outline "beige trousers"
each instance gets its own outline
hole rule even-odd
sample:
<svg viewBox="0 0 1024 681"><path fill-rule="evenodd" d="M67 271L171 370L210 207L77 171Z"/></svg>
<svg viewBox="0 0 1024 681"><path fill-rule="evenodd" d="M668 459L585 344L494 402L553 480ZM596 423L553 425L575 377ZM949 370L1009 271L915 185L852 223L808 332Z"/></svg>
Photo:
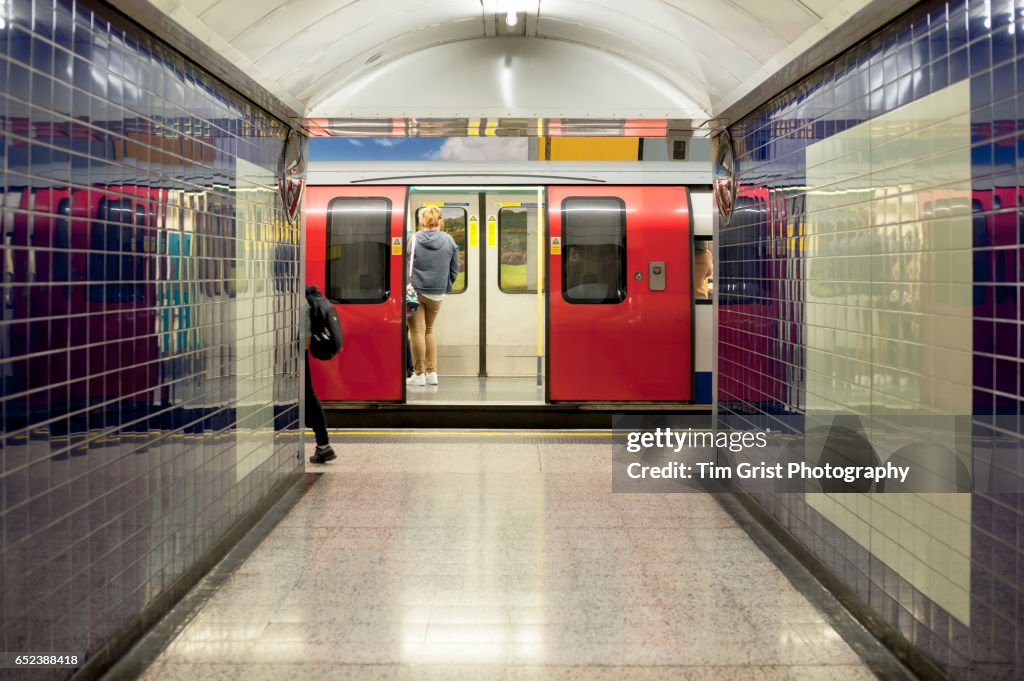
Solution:
<svg viewBox="0 0 1024 681"><path fill-rule="evenodd" d="M437 348L433 328L437 316L441 307L441 302L432 300L425 297L421 294L417 294L420 305L409 320L409 324L414 370L416 374L437 372Z"/></svg>

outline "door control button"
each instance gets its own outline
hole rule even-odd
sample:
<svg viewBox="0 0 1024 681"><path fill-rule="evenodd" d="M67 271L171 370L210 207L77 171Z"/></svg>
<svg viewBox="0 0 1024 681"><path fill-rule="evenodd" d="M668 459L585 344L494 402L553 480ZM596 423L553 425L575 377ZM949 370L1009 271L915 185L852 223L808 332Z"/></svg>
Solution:
<svg viewBox="0 0 1024 681"><path fill-rule="evenodd" d="M666 282L665 261L654 261L649 263L649 290L654 291L662 291L666 290Z"/></svg>

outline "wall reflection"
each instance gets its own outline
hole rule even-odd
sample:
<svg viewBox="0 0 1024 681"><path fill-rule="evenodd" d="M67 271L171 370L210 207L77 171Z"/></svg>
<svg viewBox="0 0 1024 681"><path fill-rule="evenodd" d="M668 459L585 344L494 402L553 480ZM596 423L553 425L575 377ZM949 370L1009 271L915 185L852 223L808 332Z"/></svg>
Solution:
<svg viewBox="0 0 1024 681"><path fill-rule="evenodd" d="M3 465L0 482L4 536L4 650L95 651L181 576L279 480L296 467L298 228L286 225L273 183L286 128L150 37L136 32L117 16L83 2L7 2L0 32L0 74L2 283L0 287L0 368Z"/></svg>
<svg viewBox="0 0 1024 681"><path fill-rule="evenodd" d="M946 674L958 680L979 673L1017 678L1024 673L1016 651L1024 631L1010 603L1021 590L1012 564L1019 560L1021 512L1013 498L1024 489L1024 369L1020 283L1024 227L1021 217L1021 72L1024 38L1019 15L1010 4L952 1L918 6L733 126L744 207L720 236L718 401L725 411L770 423L772 415L829 411L955 413L968 422L975 494L920 503L886 495L871 503L845 494L830 512L798 495L763 496L761 502L887 622ZM935 565L958 566L955 580L927 576ZM933 542L937 529L954 531L957 541ZM857 521L836 525L839 512ZM954 562L941 553L948 549L959 555Z"/></svg>

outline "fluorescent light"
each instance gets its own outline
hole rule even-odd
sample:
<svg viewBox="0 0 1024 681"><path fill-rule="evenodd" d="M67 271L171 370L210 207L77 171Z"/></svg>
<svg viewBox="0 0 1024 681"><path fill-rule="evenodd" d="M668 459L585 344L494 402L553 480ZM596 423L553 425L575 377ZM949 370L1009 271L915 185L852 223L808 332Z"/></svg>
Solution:
<svg viewBox="0 0 1024 681"><path fill-rule="evenodd" d="M510 27L514 27L518 23L518 19L516 11L508 11L505 18L506 25Z"/></svg>

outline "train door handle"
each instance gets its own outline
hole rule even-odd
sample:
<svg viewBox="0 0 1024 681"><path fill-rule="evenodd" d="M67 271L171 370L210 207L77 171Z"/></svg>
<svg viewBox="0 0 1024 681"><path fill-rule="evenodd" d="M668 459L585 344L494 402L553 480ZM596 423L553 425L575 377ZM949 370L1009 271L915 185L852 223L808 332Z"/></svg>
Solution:
<svg viewBox="0 0 1024 681"><path fill-rule="evenodd" d="M648 276L649 290L654 291L664 291L666 288L666 270L664 261L651 261L649 264L649 274Z"/></svg>

